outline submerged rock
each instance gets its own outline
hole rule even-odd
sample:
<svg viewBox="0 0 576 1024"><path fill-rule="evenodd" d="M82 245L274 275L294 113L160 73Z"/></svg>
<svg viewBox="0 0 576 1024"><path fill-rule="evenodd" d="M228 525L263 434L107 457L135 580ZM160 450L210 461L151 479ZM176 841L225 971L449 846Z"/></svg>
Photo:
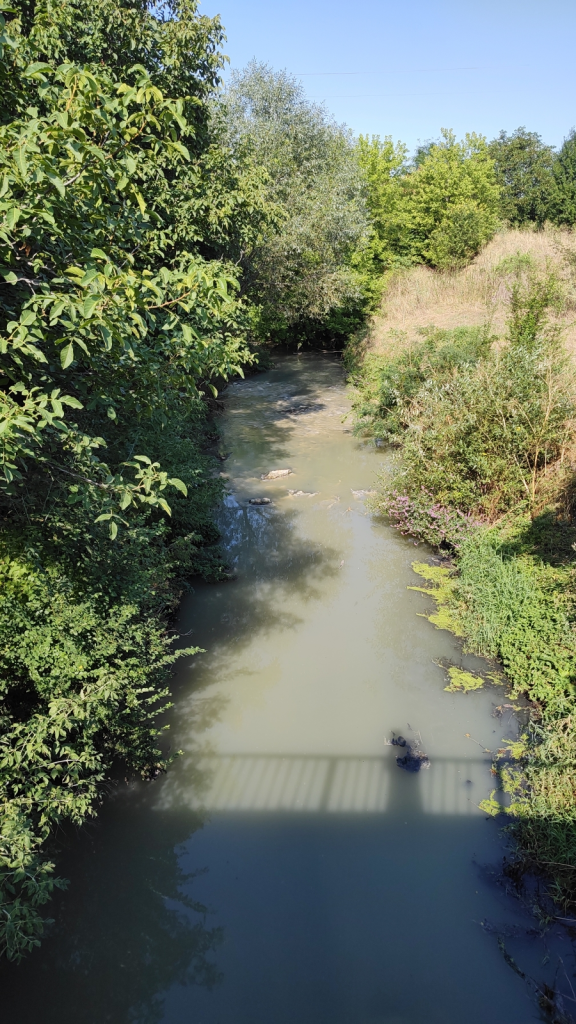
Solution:
<svg viewBox="0 0 576 1024"><path fill-rule="evenodd" d="M289 496L294 497L309 497L316 496L319 492L308 492L301 490L288 490Z"/></svg>
<svg viewBox="0 0 576 1024"><path fill-rule="evenodd" d="M272 499L265 497L261 497L259 498L255 498L249 499L249 504L254 505L268 505L272 504Z"/></svg>
<svg viewBox="0 0 576 1024"><path fill-rule="evenodd" d="M293 471L289 469L270 470L267 474L260 475L262 480L272 480L291 475Z"/></svg>

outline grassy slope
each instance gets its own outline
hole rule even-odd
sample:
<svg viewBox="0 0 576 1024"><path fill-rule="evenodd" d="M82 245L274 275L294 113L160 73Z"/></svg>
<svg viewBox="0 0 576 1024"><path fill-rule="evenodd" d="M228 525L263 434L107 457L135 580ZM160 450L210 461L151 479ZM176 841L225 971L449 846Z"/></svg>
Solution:
<svg viewBox="0 0 576 1024"><path fill-rule="evenodd" d="M530 253L542 269L548 262L565 283L567 294L566 309L561 319L565 328L566 346L576 353L576 287L563 256L563 251L576 252L576 241L573 232L558 229L536 232L532 230L509 229L498 233L469 267L454 273L439 273L425 266L418 266L390 277L380 311L373 317L366 343L366 351L385 354L403 344L420 340L419 329L432 325L438 328L451 330L459 327L489 324L494 334L503 334L508 302L506 283L494 270L502 261L518 252Z"/></svg>

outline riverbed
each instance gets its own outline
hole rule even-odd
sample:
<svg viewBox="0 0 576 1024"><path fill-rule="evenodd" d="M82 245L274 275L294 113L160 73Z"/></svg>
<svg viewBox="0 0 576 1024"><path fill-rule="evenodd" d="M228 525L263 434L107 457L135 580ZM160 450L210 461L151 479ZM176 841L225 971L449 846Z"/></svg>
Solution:
<svg viewBox="0 0 576 1024"><path fill-rule="evenodd" d="M506 960L496 938L503 936L524 970L539 978L548 949L527 933L535 923L500 883L504 844L498 825L478 808L494 788L490 754L518 729L502 687L493 686L468 694L446 692L446 664L482 669L451 634L435 629L423 614L432 609L411 564L434 556L368 514L365 501L379 473L390 472L390 455L352 436L343 367L333 355L281 356L273 369L227 387L220 423L227 494L219 514L223 545L235 578L222 584L195 584L183 600L177 629L181 646L200 646L206 653L182 659L176 672L169 744L182 752L166 776L150 784L113 788L98 821L65 840L59 870L71 879L71 889L55 901L56 922L43 944L22 966L5 969L0 1019L53 1024L475 1024L524 1024L539 1019L532 991ZM429 757L430 767L411 774L396 765L398 735ZM291 472L273 479L261 478L278 469Z"/></svg>

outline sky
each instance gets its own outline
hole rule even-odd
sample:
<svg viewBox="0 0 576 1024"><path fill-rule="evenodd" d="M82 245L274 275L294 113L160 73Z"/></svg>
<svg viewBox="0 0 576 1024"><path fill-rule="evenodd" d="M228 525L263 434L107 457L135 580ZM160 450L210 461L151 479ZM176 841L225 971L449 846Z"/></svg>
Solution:
<svg viewBox="0 0 576 1024"><path fill-rule="evenodd" d="M502 129L510 132L521 125L539 133L545 142L558 147L576 122L576 0L351 0L202 0L200 13L221 16L228 37L223 51L230 57L230 68L241 69L253 58L298 76L311 99L322 102L338 121L346 123L355 133L389 135L406 143L412 151L418 143L437 138L442 127L453 129L459 138L471 130L492 138Z"/></svg>

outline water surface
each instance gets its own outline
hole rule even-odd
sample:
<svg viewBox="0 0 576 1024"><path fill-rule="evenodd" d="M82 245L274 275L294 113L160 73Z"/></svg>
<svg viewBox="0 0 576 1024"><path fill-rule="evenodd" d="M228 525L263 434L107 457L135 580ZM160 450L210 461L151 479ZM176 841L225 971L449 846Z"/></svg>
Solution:
<svg viewBox="0 0 576 1024"><path fill-rule="evenodd" d="M274 369L228 388L221 423L229 490L220 514L224 543L237 579L220 585L197 584L182 604L179 626L183 644L201 646L207 653L182 660L175 681L170 743L185 751L166 777L147 786L116 790L96 824L68 840L61 869L73 880L70 891L56 902L57 922L40 950L21 967L5 969L0 1018L63 1024L437 1024L525 1024L539 1018L530 991L504 960L492 929L520 929L512 950L524 968L537 975L546 949L522 934L533 923L494 880L504 853L498 826L477 808L494 786L488 754L517 729L513 718L493 714L507 699L496 686L468 695L446 693L442 661L477 667L449 633L435 630L423 615L430 600L408 587L421 584L410 563L432 556L366 513L365 496L388 457L351 436L342 368L332 356L282 357ZM431 769L412 775L396 767L393 732L419 743L431 760ZM291 469L291 475L265 482L260 476L277 469ZM250 505L253 498L270 498L269 505Z"/></svg>

